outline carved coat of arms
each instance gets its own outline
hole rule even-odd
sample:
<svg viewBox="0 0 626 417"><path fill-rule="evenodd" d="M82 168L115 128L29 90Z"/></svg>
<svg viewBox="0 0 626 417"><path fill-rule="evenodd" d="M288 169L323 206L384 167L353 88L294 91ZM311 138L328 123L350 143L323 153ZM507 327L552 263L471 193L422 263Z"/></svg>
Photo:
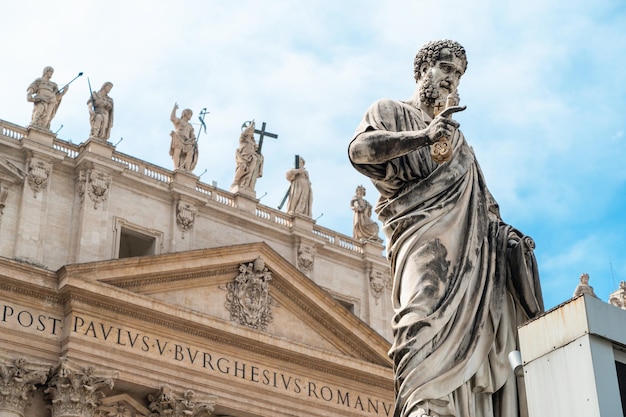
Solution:
<svg viewBox="0 0 626 417"><path fill-rule="evenodd" d="M230 312L231 320L255 329L266 330L267 326L273 319L271 311L271 307L274 302L269 292L269 282L271 279L271 272L265 267L265 263L261 258L257 258L254 262L240 265L240 272L233 282L228 283L226 286L228 293L225 305Z"/></svg>

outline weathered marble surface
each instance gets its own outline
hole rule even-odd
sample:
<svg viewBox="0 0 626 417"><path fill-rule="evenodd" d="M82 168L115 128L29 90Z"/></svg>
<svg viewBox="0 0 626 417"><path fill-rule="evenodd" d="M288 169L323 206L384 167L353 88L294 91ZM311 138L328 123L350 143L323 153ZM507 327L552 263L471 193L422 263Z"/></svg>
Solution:
<svg viewBox="0 0 626 417"><path fill-rule="evenodd" d="M507 360L508 353L517 349L516 329L519 324L541 312L543 305L532 239L502 221L497 204L487 187L475 155L451 115L460 110L457 88L467 65L465 49L455 41L444 40L427 43L416 55L414 68L417 87L413 96L407 101L379 100L368 109L349 146L350 161L358 171L371 178L381 195L376 210L388 240L388 251L394 283L392 291L394 344L389 352L395 366L396 404L394 417L439 416L472 417L518 417L517 383ZM442 149L431 149L438 144Z"/></svg>

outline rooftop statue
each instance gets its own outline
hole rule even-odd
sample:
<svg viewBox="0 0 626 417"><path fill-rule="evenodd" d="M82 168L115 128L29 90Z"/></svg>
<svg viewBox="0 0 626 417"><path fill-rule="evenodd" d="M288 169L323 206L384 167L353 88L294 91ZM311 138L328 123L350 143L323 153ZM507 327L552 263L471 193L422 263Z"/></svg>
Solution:
<svg viewBox="0 0 626 417"><path fill-rule="evenodd" d="M451 115L460 110L457 88L467 66L465 49L453 40L427 42L417 53L414 63L414 76L418 87L408 101L378 100L367 110L349 146L349 157L354 167L372 180L381 195L375 209L388 240L388 252L393 280L392 301L394 309L393 327L394 342L389 354L394 363L396 401L394 417L450 416L461 417L518 417L519 408L515 377L507 359L508 353L517 349L517 326L544 310L535 256L533 240L501 219L498 206L488 189L474 154Z"/></svg>
<svg viewBox="0 0 626 417"><path fill-rule="evenodd" d="M89 109L91 130L90 134L90 138L105 140L109 139L113 122L114 106L113 99L108 95L114 85L110 82L105 82L99 91L95 92L91 92L90 97L87 102Z"/></svg>
<svg viewBox="0 0 626 417"><path fill-rule="evenodd" d="M372 207L370 203L364 199L366 192L365 188L360 185L356 189L355 195L351 200L351 207L354 212L353 219L353 237L358 240L370 240L381 241L378 236L379 230L378 224L371 218L372 214Z"/></svg>
<svg viewBox="0 0 626 417"><path fill-rule="evenodd" d="M313 200L311 184L308 173L304 166L306 161L303 158L298 156L297 159L296 167L287 171L286 176L287 180L291 182L290 188L288 194L288 201L287 212L291 214L298 214L309 217L312 217L312 202Z"/></svg>
<svg viewBox="0 0 626 417"><path fill-rule="evenodd" d="M236 164L235 175L231 190L235 189L236 187L254 190L257 178L262 177L264 159L262 154L258 151L258 147L254 139L255 125L255 121L244 123L239 141L239 145L235 156Z"/></svg>
<svg viewBox="0 0 626 417"><path fill-rule="evenodd" d="M43 71L42 77L36 79L31 83L27 89L27 101L34 103L31 125L41 128L50 129L50 124L56 113L63 97L69 88L69 84L60 89L56 83L50 80L55 70L48 65Z"/></svg>
<svg viewBox="0 0 626 417"><path fill-rule="evenodd" d="M170 133L171 137L170 156L172 156L175 170L179 169L185 171L193 171L197 163L198 155L198 148L193 126L189 122L193 114L192 110L188 109L183 110L180 118L177 118L176 113L178 106L176 102L171 113L170 119L174 125L175 130Z"/></svg>
<svg viewBox="0 0 626 417"><path fill-rule="evenodd" d="M573 298L579 296L583 294L588 294L596 298L598 298L593 289L589 284L589 275L586 273L582 273L579 278L580 282L577 286L573 294Z"/></svg>

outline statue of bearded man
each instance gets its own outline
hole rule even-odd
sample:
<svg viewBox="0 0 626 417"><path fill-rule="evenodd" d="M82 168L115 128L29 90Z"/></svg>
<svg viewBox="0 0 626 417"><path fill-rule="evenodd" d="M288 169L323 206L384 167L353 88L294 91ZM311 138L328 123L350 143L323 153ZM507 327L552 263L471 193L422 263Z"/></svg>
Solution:
<svg viewBox="0 0 626 417"><path fill-rule="evenodd" d="M378 100L367 110L349 146L349 157L355 169L372 179L381 196L375 208L388 240L388 255L394 280L392 294L394 343L389 353L394 363L396 401L394 417L450 416L459 417L518 417L525 401L518 401L516 378L508 363L507 355L518 347L517 326L544 311L532 239L501 220L497 204L487 187L475 155L451 115L460 109L457 88L467 66L465 49L455 41L443 40L426 43L417 54L413 65L417 89L408 101Z"/></svg>

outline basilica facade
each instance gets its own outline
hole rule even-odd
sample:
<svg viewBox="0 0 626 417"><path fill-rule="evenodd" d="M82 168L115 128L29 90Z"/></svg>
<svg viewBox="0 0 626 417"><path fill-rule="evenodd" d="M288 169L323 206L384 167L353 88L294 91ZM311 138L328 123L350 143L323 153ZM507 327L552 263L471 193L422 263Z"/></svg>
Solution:
<svg viewBox="0 0 626 417"><path fill-rule="evenodd" d="M60 139L48 129L0 122L0 417L56 417L101 416L150 417L365 416L391 416L393 408L393 367L387 355L391 341L388 267L380 240L358 240L318 226L310 216L279 211L260 204L253 190L225 190L203 183L187 169L168 170L121 153L110 142L93 136L78 146Z"/></svg>

